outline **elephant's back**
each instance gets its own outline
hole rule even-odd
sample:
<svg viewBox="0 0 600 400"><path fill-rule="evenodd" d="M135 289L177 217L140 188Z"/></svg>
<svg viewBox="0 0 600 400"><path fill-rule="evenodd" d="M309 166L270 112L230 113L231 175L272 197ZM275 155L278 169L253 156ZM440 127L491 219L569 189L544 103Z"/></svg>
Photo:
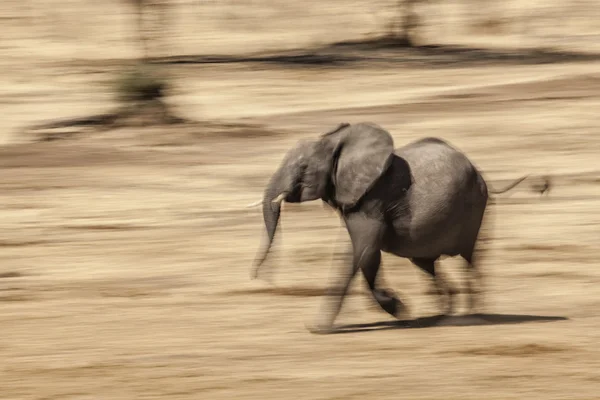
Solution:
<svg viewBox="0 0 600 400"><path fill-rule="evenodd" d="M463 153L452 146L448 143L441 139L433 137L427 137L408 144L402 147L395 149L394 153L408 161L412 168L418 168L426 165L439 169L447 169L449 165L459 168L466 169L470 169L472 166L469 160Z"/></svg>
<svg viewBox="0 0 600 400"><path fill-rule="evenodd" d="M411 211L410 232L410 242L416 251L421 244L427 252L452 253L459 244L464 225L470 223L468 216L469 210L468 204L472 203L474 193L477 183L477 171L465 155L442 140L435 138L426 138L409 144L401 148L396 149L395 154L403 158L410 167L412 184L407 196Z"/></svg>
<svg viewBox="0 0 600 400"><path fill-rule="evenodd" d="M395 154L403 158L410 166L414 189L414 193L427 197L439 197L444 200L448 201L449 197L463 193L465 185L469 184L476 170L467 157L461 152L439 138L425 138L395 150Z"/></svg>

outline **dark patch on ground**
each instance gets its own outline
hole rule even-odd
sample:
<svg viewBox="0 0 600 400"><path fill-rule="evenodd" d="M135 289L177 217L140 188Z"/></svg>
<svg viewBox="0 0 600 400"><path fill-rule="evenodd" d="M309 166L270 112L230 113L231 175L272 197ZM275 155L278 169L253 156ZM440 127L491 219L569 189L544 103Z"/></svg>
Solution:
<svg viewBox="0 0 600 400"><path fill-rule="evenodd" d="M221 295L229 296L232 295L240 295L244 296L249 295L266 294L278 296L301 297L320 297L326 295L327 289L318 287L306 286L296 286L292 287L264 287L260 288L238 289L231 290L220 292ZM359 290L349 290L347 294L348 295L362 294Z"/></svg>
<svg viewBox="0 0 600 400"><path fill-rule="evenodd" d="M529 343L527 344L522 344L500 345L485 347L475 347L454 351L442 352L445 354L450 354L472 356L498 356L521 357L527 357L554 353L568 351L569 349L559 345L548 345L533 343Z"/></svg>
<svg viewBox="0 0 600 400"><path fill-rule="evenodd" d="M15 278L23 277L24 276L22 273L15 271L8 271L4 272L0 272L0 279Z"/></svg>
<svg viewBox="0 0 600 400"><path fill-rule="evenodd" d="M241 63L274 64L288 67L292 66L337 67L362 62L388 62L405 66L417 66L434 68L451 67L458 65L474 65L479 63L517 65L529 65L574 62L587 62L600 60L600 54L539 48L523 50L501 49L490 49L453 45L436 45L408 46L403 42L386 36L372 39L338 42L319 47L269 53L242 55L185 55L154 58L149 61L158 64L210 64Z"/></svg>
<svg viewBox="0 0 600 400"><path fill-rule="evenodd" d="M517 324L533 322L552 322L569 320L568 318L560 316L514 315L516 314L471 314L473 315L451 316L437 315L407 320L386 321L364 324L340 325L335 333L344 333L398 329L426 328L439 327L477 326L484 325L496 325Z"/></svg>

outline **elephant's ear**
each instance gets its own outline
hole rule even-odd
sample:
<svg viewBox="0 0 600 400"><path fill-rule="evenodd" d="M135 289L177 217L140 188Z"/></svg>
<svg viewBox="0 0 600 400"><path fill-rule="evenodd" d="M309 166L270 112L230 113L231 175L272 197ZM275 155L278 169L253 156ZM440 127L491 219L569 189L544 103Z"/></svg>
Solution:
<svg viewBox="0 0 600 400"><path fill-rule="evenodd" d="M340 133L336 151L336 167L334 171L335 194L337 203L345 207L350 207L356 204L374 184L390 165L394 150L394 144L393 139L389 133L377 125L369 123L362 123L351 126Z"/></svg>

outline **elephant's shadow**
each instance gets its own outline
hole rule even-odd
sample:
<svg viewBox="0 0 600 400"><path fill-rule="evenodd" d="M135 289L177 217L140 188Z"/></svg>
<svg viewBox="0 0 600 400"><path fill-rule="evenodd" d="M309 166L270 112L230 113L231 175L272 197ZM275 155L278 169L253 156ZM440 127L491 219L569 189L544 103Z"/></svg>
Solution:
<svg viewBox="0 0 600 400"><path fill-rule="evenodd" d="M432 328L434 327L494 325L518 324L532 322L545 322L564 321L569 319L567 317L555 316L546 316L515 314L491 314L474 314L455 316L436 315L408 320L382 321L373 323L338 325L333 333L350 333L396 329Z"/></svg>

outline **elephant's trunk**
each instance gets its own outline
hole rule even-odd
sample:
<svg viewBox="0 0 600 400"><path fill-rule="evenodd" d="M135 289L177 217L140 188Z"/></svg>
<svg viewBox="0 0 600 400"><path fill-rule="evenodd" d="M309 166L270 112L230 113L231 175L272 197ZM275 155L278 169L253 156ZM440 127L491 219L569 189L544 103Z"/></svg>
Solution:
<svg viewBox="0 0 600 400"><path fill-rule="evenodd" d="M288 188L283 186L282 181L281 172L277 172L272 178L265 191L262 204L263 214L264 221L267 233L267 243L263 244L254 262L254 267L252 273L252 279L256 278L260 267L267 257L270 249L273 242L280 216L281 204L285 197Z"/></svg>

